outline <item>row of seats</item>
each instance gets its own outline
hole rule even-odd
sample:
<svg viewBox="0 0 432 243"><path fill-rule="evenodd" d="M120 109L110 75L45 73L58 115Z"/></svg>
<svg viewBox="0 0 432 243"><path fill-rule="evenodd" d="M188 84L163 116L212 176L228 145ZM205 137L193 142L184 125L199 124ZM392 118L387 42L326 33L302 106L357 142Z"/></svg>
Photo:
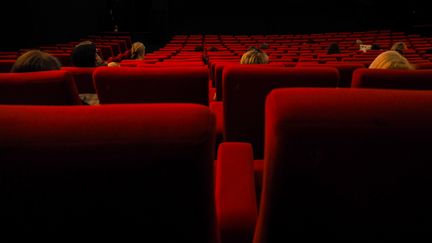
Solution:
<svg viewBox="0 0 432 243"><path fill-rule="evenodd" d="M262 200L258 209L254 187L253 154L251 145L246 143L222 143L217 160L213 161L216 122L214 114L205 106L189 104L161 104L82 106L0 106L0 189L3 195L0 210L3 231L0 238L4 241L42 240L46 242L88 240L137 240L171 242L307 242L320 240L362 242L430 240L432 198L427 190L432 186L429 147L432 141L432 91L314 88L274 89L267 98L265 108L265 162Z"/></svg>
<svg viewBox="0 0 432 243"><path fill-rule="evenodd" d="M245 141L254 144L255 158L263 158L263 128L264 100L268 93L275 88L286 87L338 87L338 82L342 81L343 75L352 76L353 81L352 88L376 88L428 90L432 89L432 70L389 70L357 69L352 73L351 67L347 67L347 74L335 68L324 65L319 67L313 66L307 66L299 68L287 68L271 65L226 65L223 74L223 86L218 84L223 94L223 102L209 102L208 91L208 70L203 67L139 69L135 68L66 68L67 71L56 71L32 73L12 73L0 74L0 97L2 104L70 105L82 104L77 94L97 92L101 104L142 103L166 103L173 102L202 104L210 107L218 116L217 122L218 134L228 141Z"/></svg>

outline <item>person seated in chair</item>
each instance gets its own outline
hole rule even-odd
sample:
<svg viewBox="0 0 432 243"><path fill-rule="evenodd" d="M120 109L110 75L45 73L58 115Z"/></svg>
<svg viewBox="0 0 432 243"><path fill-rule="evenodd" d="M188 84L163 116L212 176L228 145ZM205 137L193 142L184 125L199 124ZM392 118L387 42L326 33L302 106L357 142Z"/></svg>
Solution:
<svg viewBox="0 0 432 243"><path fill-rule="evenodd" d="M60 70L61 64L58 59L45 52L37 50L31 50L21 55L16 61L12 67L11 72L15 73L22 72L34 72L41 71Z"/></svg>
<svg viewBox="0 0 432 243"><path fill-rule="evenodd" d="M406 58L396 51L386 51L377 56L374 61L370 64L369 68L372 69L394 69L409 70L413 70L414 68L409 62Z"/></svg>
<svg viewBox="0 0 432 243"><path fill-rule="evenodd" d="M268 55L257 48L250 48L247 52L242 55L240 62L240 64L267 64L269 63L269 59Z"/></svg>

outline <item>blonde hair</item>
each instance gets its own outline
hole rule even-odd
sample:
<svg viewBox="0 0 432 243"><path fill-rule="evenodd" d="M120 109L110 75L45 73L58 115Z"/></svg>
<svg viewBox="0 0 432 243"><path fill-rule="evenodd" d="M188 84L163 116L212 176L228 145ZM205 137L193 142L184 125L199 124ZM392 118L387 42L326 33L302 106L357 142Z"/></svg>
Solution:
<svg viewBox="0 0 432 243"><path fill-rule="evenodd" d="M139 42L134 42L131 49L131 58L134 59L143 59L145 54L145 47L143 43Z"/></svg>
<svg viewBox="0 0 432 243"><path fill-rule="evenodd" d="M251 50L250 50L243 54L242 58L241 56L240 64L267 64L269 61L268 55L258 49L254 48Z"/></svg>
<svg viewBox="0 0 432 243"><path fill-rule="evenodd" d="M120 63L116 62L110 62L110 64L109 62L107 66L110 67L120 67Z"/></svg>
<svg viewBox="0 0 432 243"><path fill-rule="evenodd" d="M406 58L396 51L387 51L382 53L373 61L369 67L371 69L398 69L413 70L414 68L409 62Z"/></svg>

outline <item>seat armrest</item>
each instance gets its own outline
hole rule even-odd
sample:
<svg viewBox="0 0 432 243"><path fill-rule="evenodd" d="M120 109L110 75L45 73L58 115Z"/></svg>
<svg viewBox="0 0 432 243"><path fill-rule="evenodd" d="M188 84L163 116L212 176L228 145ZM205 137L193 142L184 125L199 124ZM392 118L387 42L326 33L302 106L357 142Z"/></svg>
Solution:
<svg viewBox="0 0 432 243"><path fill-rule="evenodd" d="M251 144L247 143L226 142L221 144L218 151L218 157L216 163L216 188L215 193L218 223L220 231L222 243L234 242L239 243L243 242L248 243L252 242L257 216L257 207L254 177L253 153Z"/></svg>

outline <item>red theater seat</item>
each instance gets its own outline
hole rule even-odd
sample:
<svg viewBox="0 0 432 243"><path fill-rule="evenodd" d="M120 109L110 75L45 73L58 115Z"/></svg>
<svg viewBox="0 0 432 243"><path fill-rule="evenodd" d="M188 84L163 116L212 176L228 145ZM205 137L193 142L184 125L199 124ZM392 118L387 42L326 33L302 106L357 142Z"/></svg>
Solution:
<svg viewBox="0 0 432 243"><path fill-rule="evenodd" d="M260 64L242 64L229 62L225 62L223 63L216 63L214 69L214 73L212 78L214 79L214 83L216 88L216 97L218 101L224 100L223 99L223 83L222 79L223 75L223 70L228 66L240 66L247 65L250 67L259 68L278 67L282 68L286 65L283 63Z"/></svg>
<svg viewBox="0 0 432 243"><path fill-rule="evenodd" d="M1 239L5 242L76 242L80 241L113 242L137 241L154 242L217 242L213 156L215 119L207 107L192 104L172 105L161 104L151 105L140 105L78 106L72 107L14 106L0 106L0 190L2 197L0 203Z"/></svg>
<svg viewBox="0 0 432 243"><path fill-rule="evenodd" d="M62 66L72 66L71 54L67 53L66 54L58 53L51 53L51 55L57 58L60 62Z"/></svg>
<svg viewBox="0 0 432 243"><path fill-rule="evenodd" d="M14 73L0 73L0 104L20 104L43 105L74 105L81 104L73 77L69 73L62 71L46 71L44 72Z"/></svg>
<svg viewBox="0 0 432 243"><path fill-rule="evenodd" d="M219 147L218 154L218 158L216 162L216 202L218 219L221 235L221 242L226 243L252 243L253 235L257 217L257 199L255 190L253 158L252 145L245 143L227 143L222 143Z"/></svg>
<svg viewBox="0 0 432 243"><path fill-rule="evenodd" d="M69 72L73 77L75 81L79 93L96 93L93 83L93 74L96 68L90 67L92 68L80 67L63 67L62 70Z"/></svg>
<svg viewBox="0 0 432 243"><path fill-rule="evenodd" d="M288 68L258 68L248 65L243 65L239 66L227 66L224 71L223 76L223 84L224 100L223 104L224 120L224 141L239 141L252 143L255 154L255 159L259 159L263 157L264 125L264 111L265 99L267 95L272 89L284 87L336 87L339 79L339 75L337 69L328 67L324 68L304 68L300 69Z"/></svg>
<svg viewBox="0 0 432 243"><path fill-rule="evenodd" d="M352 85L353 88L375 88L398 89L411 89L428 90L432 89L432 70L398 70L376 69L359 69L354 72L353 76Z"/></svg>
<svg viewBox="0 0 432 243"><path fill-rule="evenodd" d="M423 63L415 64L415 66L416 70L431 69L432 69L432 62L428 62L430 63Z"/></svg>
<svg viewBox="0 0 432 243"><path fill-rule="evenodd" d="M317 64L301 63L297 63L297 67L333 67L337 69L338 69L340 77L339 84L338 82L338 87L351 87L352 76L354 71L357 69L366 67L361 63L335 63Z"/></svg>
<svg viewBox="0 0 432 243"><path fill-rule="evenodd" d="M266 138L263 190L260 212L255 235L254 243L295 242L414 242L431 240L432 196L429 192L432 185L432 167L430 149L432 142L432 91L369 90L363 89L281 89L274 91L268 96L266 106Z"/></svg>
<svg viewBox="0 0 432 243"><path fill-rule="evenodd" d="M7 73L11 71L12 67L16 61L15 59L3 60L0 59L0 73Z"/></svg>
<svg viewBox="0 0 432 243"><path fill-rule="evenodd" d="M106 68L98 68L94 73L94 82L99 99L101 104L124 103L168 103L172 102L179 103L195 103L208 105L208 71L207 67L167 68L114 68L104 67Z"/></svg>

